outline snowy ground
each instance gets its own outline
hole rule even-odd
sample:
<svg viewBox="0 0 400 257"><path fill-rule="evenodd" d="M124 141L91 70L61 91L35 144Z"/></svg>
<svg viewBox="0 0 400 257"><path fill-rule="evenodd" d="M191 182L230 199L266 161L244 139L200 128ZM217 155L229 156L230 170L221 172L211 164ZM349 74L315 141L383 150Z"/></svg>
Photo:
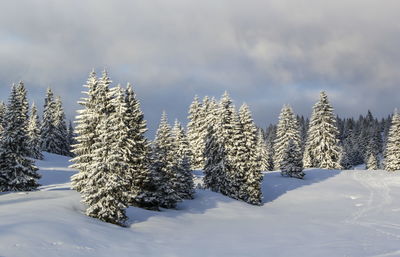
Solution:
<svg viewBox="0 0 400 257"><path fill-rule="evenodd" d="M263 188L265 204L261 207L251 206L208 191L199 190L195 200L182 202L177 210L166 210L158 213L135 208L128 209L131 224L129 228L122 228L97 221L82 214L83 207L80 203L79 194L69 189L69 177L75 172L68 167L68 158L46 154L46 160L37 162L42 175L40 191L25 193L4 193L0 195L0 256L8 257L17 256L38 256L42 257L69 256L228 256L248 257L253 256L319 256L400 256L400 174L366 170L340 171L307 170L305 180L282 178L277 171L265 174Z"/></svg>

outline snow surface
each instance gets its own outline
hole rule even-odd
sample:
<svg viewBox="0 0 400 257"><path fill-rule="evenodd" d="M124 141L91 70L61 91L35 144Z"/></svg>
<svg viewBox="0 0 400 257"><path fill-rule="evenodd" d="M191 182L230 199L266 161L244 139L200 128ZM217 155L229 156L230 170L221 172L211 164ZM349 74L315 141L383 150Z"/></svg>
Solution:
<svg viewBox="0 0 400 257"><path fill-rule="evenodd" d="M123 228L95 220L82 214L84 207L80 202L80 197L78 193L69 189L69 178L75 171L68 168L68 158L45 153L45 160L36 162L43 177L40 181L42 185L39 191L23 193L4 193L0 195L0 255L5 257L38 256L42 257L69 256L234 256L242 257L253 256L325 256L400 256L400 174L381 171L352 170L348 171L333 171L313 169L307 170L305 180L283 177L277 172L265 172L263 187L264 205L260 207L249 205L206 190L197 190L196 199L178 204L178 210L149 211L130 207L127 212L131 223L129 228Z"/></svg>

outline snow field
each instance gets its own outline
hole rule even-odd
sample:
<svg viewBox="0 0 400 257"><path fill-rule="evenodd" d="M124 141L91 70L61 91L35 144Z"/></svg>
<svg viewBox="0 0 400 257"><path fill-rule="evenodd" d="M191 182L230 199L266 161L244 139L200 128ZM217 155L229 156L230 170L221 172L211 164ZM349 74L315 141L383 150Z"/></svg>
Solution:
<svg viewBox="0 0 400 257"><path fill-rule="evenodd" d="M123 228L87 217L83 213L84 207L80 202L80 197L78 193L69 189L69 177L76 172L68 168L68 158L45 153L45 160L36 162L42 175L40 191L24 193L4 193L0 195L0 256L12 257L31 256L149 256L303 256L400 256L400 221L400 174L383 171L369 171L361 170L341 171L308 169L304 180L282 177L279 172L265 172L263 184L264 205L260 207L246 204L207 190L197 190L196 199L179 203L177 210L150 211L132 207L127 210L130 224L129 228ZM197 171L195 176L200 177L201 173Z"/></svg>

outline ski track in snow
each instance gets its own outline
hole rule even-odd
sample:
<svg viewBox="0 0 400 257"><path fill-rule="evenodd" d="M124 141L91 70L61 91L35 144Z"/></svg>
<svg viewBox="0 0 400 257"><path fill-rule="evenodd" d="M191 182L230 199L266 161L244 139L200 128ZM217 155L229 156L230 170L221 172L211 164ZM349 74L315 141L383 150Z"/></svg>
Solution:
<svg viewBox="0 0 400 257"><path fill-rule="evenodd" d="M392 198L390 194L390 188L387 181L393 178L389 177L380 177L378 180L375 171L364 171L362 172L352 172L352 178L366 188L369 193L366 205L362 204L357 205L361 208L351 216L346 222L352 224L360 225L396 239L400 241L400 224L384 223L381 221L375 221L369 216L378 215L387 207L389 207L392 202ZM359 199L356 197L351 198L354 200Z"/></svg>

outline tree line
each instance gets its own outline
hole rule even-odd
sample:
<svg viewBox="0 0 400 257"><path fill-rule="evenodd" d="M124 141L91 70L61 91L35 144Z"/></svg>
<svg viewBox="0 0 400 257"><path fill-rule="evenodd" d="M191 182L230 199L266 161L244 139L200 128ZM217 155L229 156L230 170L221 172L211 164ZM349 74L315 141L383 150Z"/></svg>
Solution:
<svg viewBox="0 0 400 257"><path fill-rule="evenodd" d="M43 159L42 151L63 155L70 156L70 146L73 142L73 129L71 124L67 128L65 120L65 116L61 100L58 96L55 100L51 89L48 89L45 101L44 111L42 120L40 120L34 102L30 108L27 96L27 91L23 82L12 85L8 103L0 102L0 191L28 191L35 190L39 185L37 181L40 177L35 166L32 158L37 159Z"/></svg>
<svg viewBox="0 0 400 257"><path fill-rule="evenodd" d="M128 83L125 87L113 84L105 70L99 77L93 70L84 86L86 90L79 103L81 107L76 117L74 130L71 124L67 127L61 101L48 89L45 100L43 118L39 119L35 105L29 107L24 84L13 85L7 106L0 103L0 191L18 191L33 190L38 187L39 175L32 158L43 159L42 151L72 156L72 167L80 171L72 177L72 188L80 193L88 216L107 222L124 226L127 220L126 208L132 206L154 210L162 208L175 208L177 203L185 199L193 199L195 194L192 170L199 169L204 171L203 187L253 205L262 205L262 171L280 170L282 175L302 179L305 175L303 168L346 169L365 162L368 169L377 169L382 165L389 171L400 170L400 117L398 113L378 121L370 112L356 120L336 117L326 94L321 92L319 101L314 105L310 119L296 115L289 105L283 105L277 124L264 129L257 127L248 106L244 103L238 110L226 91L219 100L206 96L201 100L196 96L189 108L187 129L177 119L171 127L166 113L162 113L160 123L153 141L146 138L147 125L133 86Z"/></svg>

